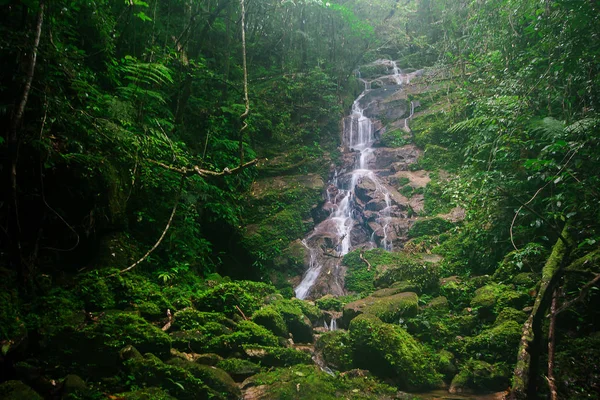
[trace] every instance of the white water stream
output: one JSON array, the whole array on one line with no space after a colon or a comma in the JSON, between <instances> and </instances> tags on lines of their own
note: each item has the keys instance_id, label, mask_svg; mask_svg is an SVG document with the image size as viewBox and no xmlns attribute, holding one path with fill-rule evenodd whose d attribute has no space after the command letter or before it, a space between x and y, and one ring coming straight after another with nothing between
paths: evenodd
<instances>
[{"instance_id":1,"label":"white water stream","mask_svg":"<svg viewBox=\"0 0 600 400\"><path fill-rule=\"evenodd\" d=\"M375 141L375 134L372 121L364 115L364 110L361 106L361 100L370 90L370 82L360 78L360 70L357 77L365 84L365 89L353 103L351 114L344 119L345 147L352 151L359 153L353 170L345 174L351 179L342 179L337 170L329 184L337 189L335 197L327 191L327 201L333 205L331 214L327 220L317 226L313 232L302 242L309 251L310 255L309 267L305 273L301 282L295 289L296 298L305 299L309 295L323 268L318 256L322 249L309 246L310 239L317 235L326 234L334 238L335 254L329 256L336 258L336 264L327 273L333 276L329 279L338 280L331 285L343 292L339 271L342 257L352 249L352 233L356 223L353 210L355 206L355 188L365 179L370 179L374 184L377 192L382 193L386 207L381 212L377 222L383 227L383 237L380 246L389 251L393 250L392 242L388 237L388 231L391 220L391 203L389 191L380 181L373 170L368 169L369 161L375 156L372 146ZM402 74L395 62L386 60L378 60L381 64L386 63L391 66L392 72L388 79L398 85L402 85ZM337 323L333 319L328 329L334 330ZM371 246L376 248L374 233L371 237ZM411 104L411 116L414 109Z\"/></svg>"}]
</instances>

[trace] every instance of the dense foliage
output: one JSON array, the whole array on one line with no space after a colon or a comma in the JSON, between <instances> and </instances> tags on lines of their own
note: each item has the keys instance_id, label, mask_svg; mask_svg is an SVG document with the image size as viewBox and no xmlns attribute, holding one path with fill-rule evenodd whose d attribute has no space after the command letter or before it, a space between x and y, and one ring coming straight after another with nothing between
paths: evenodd
<instances>
[{"instance_id":1,"label":"dense foliage","mask_svg":"<svg viewBox=\"0 0 600 400\"><path fill-rule=\"evenodd\" d=\"M126 1L0 0L0 120L5 128L0 139L3 190L0 196L0 396L93 399L109 396L127 399L240 398L240 383L250 377L243 391L262 389L266 398L398 398L397 390L423 390L445 385L455 392L511 389L512 399L546 393L553 398L598 398L598 371L600 199L600 134L600 3L593 0L498 0L334 1L130 0ZM421 104L409 132L388 129L378 145L389 147L417 145L423 154L409 169L427 171L428 184L416 187L408 178L398 179L398 192L408 199L423 198L423 209L408 211L419 218L409 228L401 252L358 249L344 256L347 297L326 296L311 304L293 298L292 283L304 270L308 255L300 239L315 226L331 166L340 163L340 118L363 87L354 77L377 74L371 60L392 59L402 68L425 68L418 88L407 83L408 98ZM347 331L325 332L335 318ZM245 116L245 83L251 112ZM313 355L322 368L311 365Z\"/></svg>"}]
</instances>

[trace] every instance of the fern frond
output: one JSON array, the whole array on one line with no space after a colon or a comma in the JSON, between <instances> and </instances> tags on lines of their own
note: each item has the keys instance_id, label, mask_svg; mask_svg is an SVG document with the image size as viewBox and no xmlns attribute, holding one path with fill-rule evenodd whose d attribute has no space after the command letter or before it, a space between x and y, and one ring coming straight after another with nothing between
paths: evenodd
<instances>
[{"instance_id":1,"label":"fern frond","mask_svg":"<svg viewBox=\"0 0 600 400\"><path fill-rule=\"evenodd\" d=\"M479 129L488 127L495 124L495 119L486 116L482 116L462 121L455 124L448 129L448 133L453 134L462 134L472 132Z\"/></svg>"}]
</instances>

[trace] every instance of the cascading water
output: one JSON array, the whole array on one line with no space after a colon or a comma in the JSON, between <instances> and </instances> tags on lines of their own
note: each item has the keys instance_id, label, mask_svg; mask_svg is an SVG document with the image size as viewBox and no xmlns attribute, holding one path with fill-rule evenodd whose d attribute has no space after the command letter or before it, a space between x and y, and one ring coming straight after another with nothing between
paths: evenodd
<instances>
[{"instance_id":1,"label":"cascading water","mask_svg":"<svg viewBox=\"0 0 600 400\"><path fill-rule=\"evenodd\" d=\"M357 229L355 193L357 186L369 179L375 187L375 191L383 200L385 204L379 207L377 223L381 230L377 234L380 243L377 243L375 230L363 246L374 247L380 246L389 251L393 249L390 233L392 216L392 203L389 190L369 167L375 156L373 146L376 140L374 125L371 119L364 114L369 105L362 104L371 90L370 82L360 77L360 70L357 78L365 84L365 89L354 101L350 115L344 119L344 146L350 153L356 155L351 171L335 171L327 192L327 201L330 211L329 218L317 225L311 234L306 237L303 243L310 253L310 262L301 282L295 289L296 298L304 299L311 295L312 288L321 274L331 275L327 278L326 289L319 294L328 293L336 295L343 295L343 273L340 259L351 250L353 245L353 231ZM380 78L391 82L390 93L399 90L403 80L401 72L394 61L378 60L375 64L387 65L392 72L389 76ZM335 328L335 320L331 321L330 329ZM332 251L328 252L329 247Z\"/></svg>"}]
</instances>

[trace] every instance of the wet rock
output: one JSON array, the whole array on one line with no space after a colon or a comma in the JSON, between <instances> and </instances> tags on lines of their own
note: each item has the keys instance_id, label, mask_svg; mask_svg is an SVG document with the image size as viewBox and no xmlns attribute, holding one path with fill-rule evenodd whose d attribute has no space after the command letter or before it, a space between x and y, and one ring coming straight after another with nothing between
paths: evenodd
<instances>
[{"instance_id":1,"label":"wet rock","mask_svg":"<svg viewBox=\"0 0 600 400\"><path fill-rule=\"evenodd\" d=\"M246 355L251 360L258 363L261 365L269 367L287 367L299 364L308 364L312 363L311 355L305 352L290 348L256 346L258 347L247 347L244 351Z\"/></svg>"}]
</instances>

